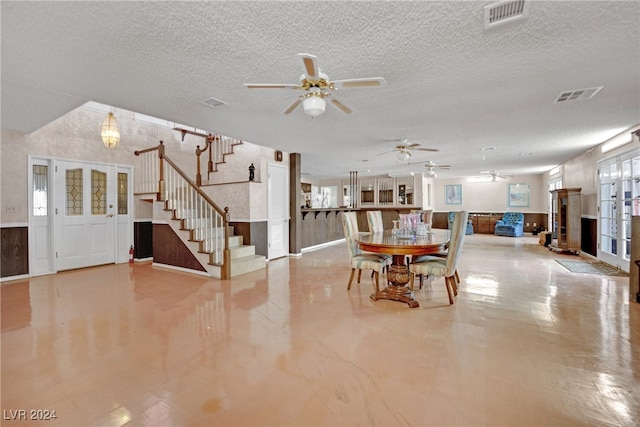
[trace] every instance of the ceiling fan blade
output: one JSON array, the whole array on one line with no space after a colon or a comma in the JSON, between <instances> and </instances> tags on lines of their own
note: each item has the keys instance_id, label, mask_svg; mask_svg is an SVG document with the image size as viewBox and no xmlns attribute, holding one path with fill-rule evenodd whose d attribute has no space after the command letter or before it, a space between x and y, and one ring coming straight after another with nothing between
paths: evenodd
<instances>
[{"instance_id":1,"label":"ceiling fan blade","mask_svg":"<svg viewBox=\"0 0 640 427\"><path fill-rule=\"evenodd\" d=\"M437 168L442 169L451 169L451 165L438 165Z\"/></svg>"},{"instance_id":2,"label":"ceiling fan blade","mask_svg":"<svg viewBox=\"0 0 640 427\"><path fill-rule=\"evenodd\" d=\"M284 112L284 114L289 114L303 102L299 99L296 100L288 106L288 107Z\"/></svg>"},{"instance_id":3,"label":"ceiling fan blade","mask_svg":"<svg viewBox=\"0 0 640 427\"><path fill-rule=\"evenodd\" d=\"M300 53L299 56L301 56L303 60L305 73L308 80L318 80L319 76L319 73L316 61L316 56L304 53Z\"/></svg>"},{"instance_id":4,"label":"ceiling fan blade","mask_svg":"<svg viewBox=\"0 0 640 427\"><path fill-rule=\"evenodd\" d=\"M352 110L337 99L335 98L331 98L329 102L344 113L347 114L351 114Z\"/></svg>"},{"instance_id":5,"label":"ceiling fan blade","mask_svg":"<svg viewBox=\"0 0 640 427\"><path fill-rule=\"evenodd\" d=\"M386 83L385 79L381 77L374 77L372 78L351 79L341 80L337 80L332 82L332 87L337 90L342 89L352 88L369 87L379 87L385 85Z\"/></svg>"},{"instance_id":6,"label":"ceiling fan blade","mask_svg":"<svg viewBox=\"0 0 640 427\"><path fill-rule=\"evenodd\" d=\"M436 148L414 148L417 150L422 151L437 152L440 150Z\"/></svg>"},{"instance_id":7,"label":"ceiling fan blade","mask_svg":"<svg viewBox=\"0 0 640 427\"><path fill-rule=\"evenodd\" d=\"M243 88L244 87L251 89L273 89L271 88L280 89L299 89L299 86L294 84L243 84Z\"/></svg>"},{"instance_id":8,"label":"ceiling fan blade","mask_svg":"<svg viewBox=\"0 0 640 427\"><path fill-rule=\"evenodd\" d=\"M392 151L387 151L382 153L376 154L377 156L382 155L383 155L395 152L396 151L398 150L390 150Z\"/></svg>"}]
</instances>

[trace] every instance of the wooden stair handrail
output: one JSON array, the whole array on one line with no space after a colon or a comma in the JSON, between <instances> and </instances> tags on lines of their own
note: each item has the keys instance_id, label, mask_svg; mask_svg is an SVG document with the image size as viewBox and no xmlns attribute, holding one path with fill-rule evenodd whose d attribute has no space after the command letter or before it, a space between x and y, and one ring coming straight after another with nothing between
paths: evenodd
<instances>
[{"instance_id":1,"label":"wooden stair handrail","mask_svg":"<svg viewBox=\"0 0 640 427\"><path fill-rule=\"evenodd\" d=\"M165 160L203 199L224 219L224 241L223 262L221 279L229 279L231 276L231 258L229 244L229 211L228 207L222 209L188 177L176 163L166 156L165 151L164 142L160 139L159 146L134 151L135 156L154 151L158 151L159 165L159 176L157 200L160 201L164 200L164 162Z\"/></svg>"}]
</instances>

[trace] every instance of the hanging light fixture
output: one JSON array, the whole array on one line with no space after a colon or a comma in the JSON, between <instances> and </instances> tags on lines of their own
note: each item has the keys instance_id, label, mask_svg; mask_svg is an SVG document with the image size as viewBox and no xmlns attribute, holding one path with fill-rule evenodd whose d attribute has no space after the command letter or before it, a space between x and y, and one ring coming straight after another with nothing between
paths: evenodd
<instances>
[{"instance_id":1,"label":"hanging light fixture","mask_svg":"<svg viewBox=\"0 0 640 427\"><path fill-rule=\"evenodd\" d=\"M101 135L104 145L108 149L114 149L118 145L120 138L120 133L118 125L115 117L113 112L109 112L105 118L103 122L101 131Z\"/></svg>"},{"instance_id":2,"label":"hanging light fixture","mask_svg":"<svg viewBox=\"0 0 640 427\"><path fill-rule=\"evenodd\" d=\"M303 102L304 113L312 117L317 117L325 112L326 102L323 98L322 93L319 88L310 88L310 90Z\"/></svg>"},{"instance_id":3,"label":"hanging light fixture","mask_svg":"<svg viewBox=\"0 0 640 427\"><path fill-rule=\"evenodd\" d=\"M400 161L405 161L409 159L410 158L410 154L404 149L403 149L398 153L397 158Z\"/></svg>"},{"instance_id":4,"label":"hanging light fixture","mask_svg":"<svg viewBox=\"0 0 640 427\"><path fill-rule=\"evenodd\" d=\"M429 167L427 168L426 168L424 172L424 176L430 178L435 178L436 176L436 174L434 168Z\"/></svg>"}]
</instances>

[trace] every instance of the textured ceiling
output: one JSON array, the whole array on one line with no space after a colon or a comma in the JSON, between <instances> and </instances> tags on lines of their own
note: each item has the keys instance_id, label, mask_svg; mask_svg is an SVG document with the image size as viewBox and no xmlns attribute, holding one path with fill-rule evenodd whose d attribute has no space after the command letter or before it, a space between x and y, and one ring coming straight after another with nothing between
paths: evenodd
<instances>
[{"instance_id":1,"label":"textured ceiling","mask_svg":"<svg viewBox=\"0 0 640 427\"><path fill-rule=\"evenodd\" d=\"M439 177L477 176L481 170L495 170L507 174L541 173L640 122L640 1L533 1L526 19L484 30L483 7L491 2L469 1L367 2L1 2L1 6L2 128L29 133L90 100L303 155L303 172L317 177L342 175L357 169L361 175L421 170L419 165L399 165L392 150L396 140L404 139L441 150L436 153L414 152L412 163L428 161L452 165L452 170L439 172ZM387 83L384 87L341 90L340 99L355 111L348 116L328 105L324 115L312 119L299 108L290 115L281 114L299 93L291 90L245 89L243 83L297 83L303 69L298 53L316 54L320 68L333 80L368 77L385 77ZM604 86L591 100L553 103L562 91ZM201 102L211 96L228 103L215 109ZM483 154L482 147L496 147Z\"/></svg>"}]
</instances>

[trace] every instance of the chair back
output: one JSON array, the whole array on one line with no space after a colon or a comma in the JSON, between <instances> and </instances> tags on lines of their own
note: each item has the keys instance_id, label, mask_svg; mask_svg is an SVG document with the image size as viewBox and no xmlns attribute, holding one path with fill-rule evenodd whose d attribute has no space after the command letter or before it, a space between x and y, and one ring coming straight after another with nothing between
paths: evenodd
<instances>
[{"instance_id":1,"label":"chair back","mask_svg":"<svg viewBox=\"0 0 640 427\"><path fill-rule=\"evenodd\" d=\"M514 224L525 221L524 220L524 214L521 212L505 212L503 216L502 221L507 224Z\"/></svg>"},{"instance_id":2,"label":"chair back","mask_svg":"<svg viewBox=\"0 0 640 427\"><path fill-rule=\"evenodd\" d=\"M456 213L455 211L449 211L448 214L448 228L449 230L453 230L453 224Z\"/></svg>"},{"instance_id":3,"label":"chair back","mask_svg":"<svg viewBox=\"0 0 640 427\"><path fill-rule=\"evenodd\" d=\"M385 231L384 230L382 215L381 211L367 211L367 218L369 229L369 231L373 233Z\"/></svg>"},{"instance_id":4,"label":"chair back","mask_svg":"<svg viewBox=\"0 0 640 427\"><path fill-rule=\"evenodd\" d=\"M425 210L423 216L423 222L426 224L432 224L433 220L433 210Z\"/></svg>"},{"instance_id":5,"label":"chair back","mask_svg":"<svg viewBox=\"0 0 640 427\"><path fill-rule=\"evenodd\" d=\"M343 229L348 250L351 257L358 256L361 252L355 238L358 236L359 232L357 220L356 212L341 212L342 218Z\"/></svg>"},{"instance_id":6,"label":"chair back","mask_svg":"<svg viewBox=\"0 0 640 427\"><path fill-rule=\"evenodd\" d=\"M453 274L456 270L461 256L469 213L466 211L455 212L451 234L446 264L449 274Z\"/></svg>"}]
</instances>

